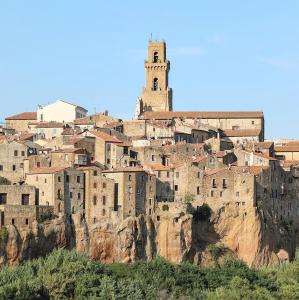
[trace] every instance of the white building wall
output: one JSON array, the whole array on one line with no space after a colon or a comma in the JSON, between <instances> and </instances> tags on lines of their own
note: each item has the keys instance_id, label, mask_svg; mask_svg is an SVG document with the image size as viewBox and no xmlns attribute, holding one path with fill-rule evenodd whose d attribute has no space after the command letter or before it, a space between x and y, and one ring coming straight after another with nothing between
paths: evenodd
<instances>
[{"instance_id":1,"label":"white building wall","mask_svg":"<svg viewBox=\"0 0 299 300\"><path fill-rule=\"evenodd\" d=\"M57 101L44 107L39 107L37 111L37 115L38 121L43 121L48 122L52 121L61 122L73 122L76 118L81 117L86 117L86 115L87 111L79 107L72 104L67 103L61 100Z\"/></svg>"}]
</instances>

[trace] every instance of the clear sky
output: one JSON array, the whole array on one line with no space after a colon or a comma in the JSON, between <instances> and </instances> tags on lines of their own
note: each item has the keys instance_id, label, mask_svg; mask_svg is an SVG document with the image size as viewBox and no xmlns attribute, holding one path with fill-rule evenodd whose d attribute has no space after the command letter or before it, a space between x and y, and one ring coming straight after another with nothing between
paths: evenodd
<instances>
[{"instance_id":1,"label":"clear sky","mask_svg":"<svg viewBox=\"0 0 299 300\"><path fill-rule=\"evenodd\" d=\"M175 110L264 110L266 124L266 137L271 138L278 137L299 138L299 0L253 0L249 1L213 0L176 1L172 0L133 1L129 0L110 1L80 1L56 0L46 1L0 0L0 121L6 116L26 111L35 111L38 104L46 104L58 99L65 99L87 108L91 112L108 110L110 114L124 118L131 118L134 113L136 99L145 83L145 75L143 63L147 53L147 42L152 32L153 39L164 39L167 43L168 57L171 62L170 84L173 89Z\"/></svg>"}]
</instances>

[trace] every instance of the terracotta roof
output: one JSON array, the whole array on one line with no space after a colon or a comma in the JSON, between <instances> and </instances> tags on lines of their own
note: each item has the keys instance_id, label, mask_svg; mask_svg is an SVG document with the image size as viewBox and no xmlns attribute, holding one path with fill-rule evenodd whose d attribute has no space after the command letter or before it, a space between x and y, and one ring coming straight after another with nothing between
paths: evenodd
<instances>
[{"instance_id":1,"label":"terracotta roof","mask_svg":"<svg viewBox=\"0 0 299 300\"><path fill-rule=\"evenodd\" d=\"M205 174L206 176L210 176L220 172L226 171L230 171L229 170L228 168L216 168L214 169L207 169L205 170Z\"/></svg>"},{"instance_id":2,"label":"terracotta roof","mask_svg":"<svg viewBox=\"0 0 299 300\"><path fill-rule=\"evenodd\" d=\"M255 147L258 147L264 149L269 149L274 143L271 141L266 141L264 142L260 142L255 144Z\"/></svg>"},{"instance_id":3,"label":"terracotta roof","mask_svg":"<svg viewBox=\"0 0 299 300\"><path fill-rule=\"evenodd\" d=\"M233 171L240 174L249 173L247 174L257 175L263 172L263 171L268 169L270 167L264 166L232 166L231 169Z\"/></svg>"},{"instance_id":4,"label":"terracotta roof","mask_svg":"<svg viewBox=\"0 0 299 300\"><path fill-rule=\"evenodd\" d=\"M163 119L182 118L197 118L208 119L229 118L239 119L250 118L263 118L263 112L228 112L230 111L224 112L194 112L183 111L179 112L144 112L140 117L140 118L145 119Z\"/></svg>"},{"instance_id":5,"label":"terracotta roof","mask_svg":"<svg viewBox=\"0 0 299 300\"><path fill-rule=\"evenodd\" d=\"M15 115L5 118L5 120L37 120L37 113L35 112L25 112Z\"/></svg>"},{"instance_id":6,"label":"terracotta roof","mask_svg":"<svg viewBox=\"0 0 299 300\"><path fill-rule=\"evenodd\" d=\"M160 164L149 164L145 166L148 167L152 170L155 171L167 171L172 170L175 168L172 166L167 166Z\"/></svg>"},{"instance_id":7,"label":"terracotta roof","mask_svg":"<svg viewBox=\"0 0 299 300\"><path fill-rule=\"evenodd\" d=\"M67 168L64 167L43 167L39 168L36 168L32 169L30 173L28 173L28 175L33 174L51 174L63 171L63 170Z\"/></svg>"},{"instance_id":8,"label":"terracotta roof","mask_svg":"<svg viewBox=\"0 0 299 300\"><path fill-rule=\"evenodd\" d=\"M76 143L85 139L85 137L72 137L71 139L64 142L64 145L72 145Z\"/></svg>"},{"instance_id":9,"label":"terracotta roof","mask_svg":"<svg viewBox=\"0 0 299 300\"><path fill-rule=\"evenodd\" d=\"M224 130L223 133L224 136L233 137L244 137L255 136L259 136L261 132L261 130L259 129L247 129L241 130L241 129L239 130Z\"/></svg>"},{"instance_id":10,"label":"terracotta roof","mask_svg":"<svg viewBox=\"0 0 299 300\"><path fill-rule=\"evenodd\" d=\"M117 138L114 137L103 132L97 131L91 131L90 133L99 138L102 139L106 142L118 143L122 143L122 141L117 139Z\"/></svg>"},{"instance_id":11,"label":"terracotta roof","mask_svg":"<svg viewBox=\"0 0 299 300\"><path fill-rule=\"evenodd\" d=\"M54 122L33 122L35 123L30 123L27 125L36 125L36 128L63 128L64 125L62 123Z\"/></svg>"},{"instance_id":12,"label":"terracotta roof","mask_svg":"<svg viewBox=\"0 0 299 300\"><path fill-rule=\"evenodd\" d=\"M217 158L222 158L226 156L227 154L227 152L225 151L220 151L214 154L216 155L213 155Z\"/></svg>"},{"instance_id":13,"label":"terracotta roof","mask_svg":"<svg viewBox=\"0 0 299 300\"><path fill-rule=\"evenodd\" d=\"M74 135L74 129L72 128L65 128L61 134L62 135Z\"/></svg>"},{"instance_id":14,"label":"terracotta roof","mask_svg":"<svg viewBox=\"0 0 299 300\"><path fill-rule=\"evenodd\" d=\"M299 152L299 144L297 145L291 145L275 146L274 148L276 153L277 152Z\"/></svg>"},{"instance_id":15,"label":"terracotta roof","mask_svg":"<svg viewBox=\"0 0 299 300\"><path fill-rule=\"evenodd\" d=\"M19 138L21 141L25 140L30 139L36 135L33 133L22 133Z\"/></svg>"},{"instance_id":16,"label":"terracotta roof","mask_svg":"<svg viewBox=\"0 0 299 300\"><path fill-rule=\"evenodd\" d=\"M102 126L104 128L113 128L118 127L123 125L122 122L110 122L112 123L107 123Z\"/></svg>"},{"instance_id":17,"label":"terracotta roof","mask_svg":"<svg viewBox=\"0 0 299 300\"><path fill-rule=\"evenodd\" d=\"M104 173L110 173L127 172L143 172L145 171L143 167L139 166L135 167L128 167L120 168L116 168L112 170L106 170L102 172Z\"/></svg>"},{"instance_id":18,"label":"terracotta roof","mask_svg":"<svg viewBox=\"0 0 299 300\"><path fill-rule=\"evenodd\" d=\"M206 156L198 156L194 158L192 158L192 162L200 162L206 159Z\"/></svg>"},{"instance_id":19,"label":"terracotta roof","mask_svg":"<svg viewBox=\"0 0 299 300\"><path fill-rule=\"evenodd\" d=\"M200 149L204 147L205 145L205 143L198 143L196 144L192 144L192 147Z\"/></svg>"},{"instance_id":20,"label":"terracotta roof","mask_svg":"<svg viewBox=\"0 0 299 300\"><path fill-rule=\"evenodd\" d=\"M87 153L86 149L78 148L73 148L69 149L59 149L51 152L54 153L68 153L83 154L87 154Z\"/></svg>"},{"instance_id":21,"label":"terracotta roof","mask_svg":"<svg viewBox=\"0 0 299 300\"><path fill-rule=\"evenodd\" d=\"M78 167L75 169L83 171L96 170L100 170L100 168L96 166L80 166L82 167Z\"/></svg>"}]
</instances>

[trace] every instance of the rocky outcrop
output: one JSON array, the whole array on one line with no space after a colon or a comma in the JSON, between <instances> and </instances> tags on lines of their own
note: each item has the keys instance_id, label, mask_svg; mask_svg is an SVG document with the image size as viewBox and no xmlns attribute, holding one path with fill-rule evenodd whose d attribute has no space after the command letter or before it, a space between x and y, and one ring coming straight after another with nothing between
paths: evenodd
<instances>
[{"instance_id":1,"label":"rocky outcrop","mask_svg":"<svg viewBox=\"0 0 299 300\"><path fill-rule=\"evenodd\" d=\"M136 218L128 218L118 225L105 221L88 227L85 220L75 215L71 223L63 218L59 218L39 224L35 222L30 229L17 229L14 225L7 226L7 237L5 241L0 243L0 263L7 263L11 265L15 265L26 259L30 259L45 255L57 247L74 248L79 252L85 253L95 260L106 263L119 262L130 263L140 260L149 260L158 255L164 257L170 261L177 263L188 261L198 264L208 264L215 261L215 255L211 249L211 245L216 245L213 249L221 246L220 256L227 256L241 259L251 266L257 266L273 264L288 260L294 256L296 241L294 231L283 227L271 221L266 223L264 213L254 208L246 210L246 214L235 209L223 211L215 211L209 221L195 220L192 214L181 213L177 214L165 214L158 217L141 216Z\"/></svg>"}]
</instances>

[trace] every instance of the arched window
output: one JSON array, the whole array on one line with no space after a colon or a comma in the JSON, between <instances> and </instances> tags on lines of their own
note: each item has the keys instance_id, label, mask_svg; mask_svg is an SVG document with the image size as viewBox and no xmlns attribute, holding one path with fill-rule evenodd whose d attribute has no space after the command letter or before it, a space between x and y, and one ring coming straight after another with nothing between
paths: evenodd
<instances>
[{"instance_id":1,"label":"arched window","mask_svg":"<svg viewBox=\"0 0 299 300\"><path fill-rule=\"evenodd\" d=\"M153 90L156 91L158 90L158 78L154 78L153 83Z\"/></svg>"},{"instance_id":2,"label":"arched window","mask_svg":"<svg viewBox=\"0 0 299 300\"><path fill-rule=\"evenodd\" d=\"M153 61L155 63L159 62L158 61L158 52L156 52L158 51L154 52Z\"/></svg>"}]
</instances>

